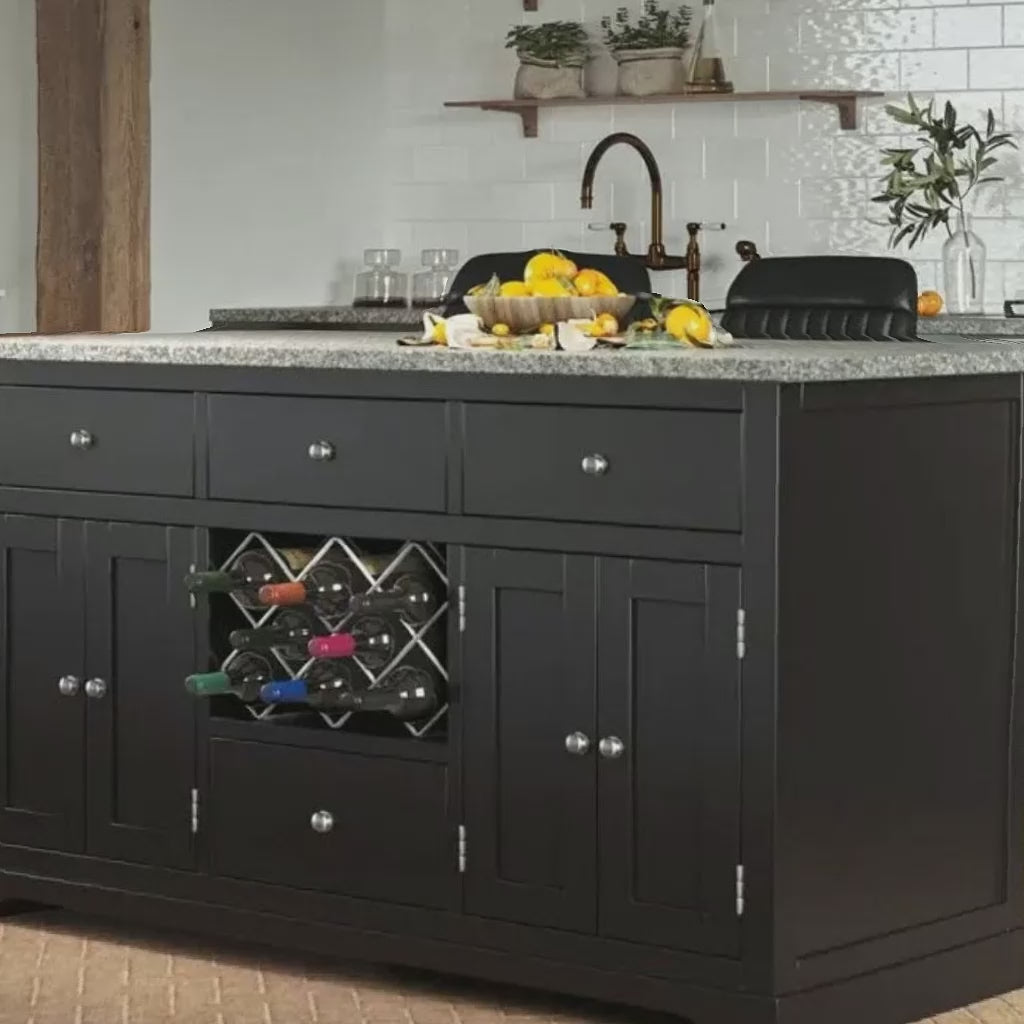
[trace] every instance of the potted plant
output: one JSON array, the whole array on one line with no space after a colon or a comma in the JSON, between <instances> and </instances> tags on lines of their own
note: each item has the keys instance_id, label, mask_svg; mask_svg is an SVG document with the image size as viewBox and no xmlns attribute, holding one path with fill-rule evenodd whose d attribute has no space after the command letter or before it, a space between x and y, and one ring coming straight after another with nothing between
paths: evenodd
<instances>
[{"instance_id":1,"label":"potted plant","mask_svg":"<svg viewBox=\"0 0 1024 1024\"><path fill-rule=\"evenodd\" d=\"M619 64L619 92L624 95L641 96L683 92L687 73L681 58L690 41L691 9L685 4L674 10L663 9L659 0L645 0L642 13L634 25L628 8L619 8L616 14L602 19L605 42Z\"/></svg>"},{"instance_id":2,"label":"potted plant","mask_svg":"<svg viewBox=\"0 0 1024 1024\"><path fill-rule=\"evenodd\" d=\"M911 249L932 230L943 226L949 236L943 248L946 306L953 313L981 312L983 307L986 251L984 243L971 229L967 200L978 187L1003 180L990 172L999 159L992 154L1006 147L1018 148L1011 134L997 131L993 110L988 110L984 132L969 123L960 123L955 107L947 101L940 117L935 116L934 99L922 108L909 94L907 109L887 104L886 111L901 127L916 131L914 147L883 149L882 164L890 168L884 179L884 190L871 201L889 205L890 247L897 248L905 239Z\"/></svg>"},{"instance_id":3,"label":"potted plant","mask_svg":"<svg viewBox=\"0 0 1024 1024\"><path fill-rule=\"evenodd\" d=\"M514 93L516 98L550 99L555 98L581 98L586 95L583 85L583 69L589 54L589 44L585 29L579 22L559 21L530 26L515 26L508 32L505 48L516 49L520 62Z\"/></svg>"}]
</instances>

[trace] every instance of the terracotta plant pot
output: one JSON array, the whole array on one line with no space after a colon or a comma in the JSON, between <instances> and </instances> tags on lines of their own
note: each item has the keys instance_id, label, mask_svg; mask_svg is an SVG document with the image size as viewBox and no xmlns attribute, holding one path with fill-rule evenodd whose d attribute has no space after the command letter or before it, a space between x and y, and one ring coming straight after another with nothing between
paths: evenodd
<instances>
[{"instance_id":1,"label":"terracotta plant pot","mask_svg":"<svg viewBox=\"0 0 1024 1024\"><path fill-rule=\"evenodd\" d=\"M651 50L619 50L614 53L619 66L619 95L642 96L678 93L685 91L686 71L682 58L685 51L680 48L671 47Z\"/></svg>"},{"instance_id":2,"label":"terracotta plant pot","mask_svg":"<svg viewBox=\"0 0 1024 1024\"><path fill-rule=\"evenodd\" d=\"M584 98L586 94L583 83L583 58L561 63L536 58L520 53L520 66L515 80L514 96L518 99Z\"/></svg>"}]
</instances>

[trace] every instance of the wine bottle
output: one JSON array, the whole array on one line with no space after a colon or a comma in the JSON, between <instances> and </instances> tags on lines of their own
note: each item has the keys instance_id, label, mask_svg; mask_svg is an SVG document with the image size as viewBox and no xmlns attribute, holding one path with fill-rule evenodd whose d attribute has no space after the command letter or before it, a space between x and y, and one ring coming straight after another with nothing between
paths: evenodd
<instances>
[{"instance_id":1,"label":"wine bottle","mask_svg":"<svg viewBox=\"0 0 1024 1024\"><path fill-rule=\"evenodd\" d=\"M382 589L353 595L349 606L352 611L386 613L397 613L412 623L423 622L430 618L437 606L436 594L427 578L415 573L402 573Z\"/></svg>"},{"instance_id":2,"label":"wine bottle","mask_svg":"<svg viewBox=\"0 0 1024 1024\"><path fill-rule=\"evenodd\" d=\"M234 630L229 636L230 645L237 650L266 652L276 648L289 661L305 661L308 656L306 650L311 639L324 631L324 627L308 608L297 607L283 609L268 623L260 627Z\"/></svg>"},{"instance_id":3,"label":"wine bottle","mask_svg":"<svg viewBox=\"0 0 1024 1024\"><path fill-rule=\"evenodd\" d=\"M261 547L247 550L238 555L227 569L189 573L185 578L185 585L192 594L227 593L235 592L242 604L250 608L259 608L258 589L264 585L286 581L287 574L267 550ZM300 572L309 562L314 554L313 550L285 548L277 551L291 572Z\"/></svg>"},{"instance_id":4,"label":"wine bottle","mask_svg":"<svg viewBox=\"0 0 1024 1024\"><path fill-rule=\"evenodd\" d=\"M381 686L371 690L340 686L318 691L307 690L306 702L320 710L387 713L402 721L417 721L428 717L440 707L442 702L442 687L440 681L426 670L410 665L404 665L396 669Z\"/></svg>"},{"instance_id":5,"label":"wine bottle","mask_svg":"<svg viewBox=\"0 0 1024 1024\"><path fill-rule=\"evenodd\" d=\"M258 598L261 604L271 606L289 606L311 603L321 615L328 619L339 619L348 614L352 596L367 589L371 585L366 576L353 561L341 554L332 552L316 564L302 581L266 584L259 589ZM359 556L370 573L385 568L393 556Z\"/></svg>"},{"instance_id":6,"label":"wine bottle","mask_svg":"<svg viewBox=\"0 0 1024 1024\"><path fill-rule=\"evenodd\" d=\"M261 689L261 699L268 703L305 704L318 710L330 710L335 706L336 694L354 692L359 685L359 669L345 660L321 660L314 663L302 678L267 682Z\"/></svg>"},{"instance_id":7,"label":"wine bottle","mask_svg":"<svg viewBox=\"0 0 1024 1024\"><path fill-rule=\"evenodd\" d=\"M246 652L238 656L225 668L219 671L193 674L188 677L185 682L186 689L195 696L208 697L231 693L246 703L254 703L259 700L261 687L273 678L273 669L268 659L257 653Z\"/></svg>"},{"instance_id":8,"label":"wine bottle","mask_svg":"<svg viewBox=\"0 0 1024 1024\"><path fill-rule=\"evenodd\" d=\"M365 615L354 618L349 624L346 632L323 636L314 636L308 642L307 649L309 656L321 659L332 659L358 657L371 671L381 668L392 659L395 649L395 640L386 620L378 616Z\"/></svg>"}]
</instances>

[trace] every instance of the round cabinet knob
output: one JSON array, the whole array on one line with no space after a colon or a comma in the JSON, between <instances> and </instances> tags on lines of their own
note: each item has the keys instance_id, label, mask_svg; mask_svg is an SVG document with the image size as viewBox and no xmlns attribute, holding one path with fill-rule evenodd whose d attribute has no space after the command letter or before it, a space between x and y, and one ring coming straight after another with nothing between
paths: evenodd
<instances>
[{"instance_id":1,"label":"round cabinet knob","mask_svg":"<svg viewBox=\"0 0 1024 1024\"><path fill-rule=\"evenodd\" d=\"M73 448L80 450L87 450L94 446L94 437L88 430L80 429L72 432L70 436L70 443Z\"/></svg>"},{"instance_id":2,"label":"round cabinet knob","mask_svg":"<svg viewBox=\"0 0 1024 1024\"><path fill-rule=\"evenodd\" d=\"M575 756L583 756L588 753L590 746L590 741L589 737L581 732L574 732L566 737L565 742L565 747L568 752Z\"/></svg>"},{"instance_id":3,"label":"round cabinet knob","mask_svg":"<svg viewBox=\"0 0 1024 1024\"><path fill-rule=\"evenodd\" d=\"M625 744L619 737L611 736L602 739L599 744L599 752L603 758L612 760L621 758L625 751Z\"/></svg>"},{"instance_id":4,"label":"round cabinet knob","mask_svg":"<svg viewBox=\"0 0 1024 1024\"><path fill-rule=\"evenodd\" d=\"M87 681L85 685L85 692L88 697L94 699L101 699L106 695L108 687L106 681L97 677Z\"/></svg>"},{"instance_id":5,"label":"round cabinet knob","mask_svg":"<svg viewBox=\"0 0 1024 1024\"><path fill-rule=\"evenodd\" d=\"M79 692L80 684L80 680L75 675L67 675L60 678L58 685L59 692L62 696L69 697L74 696Z\"/></svg>"},{"instance_id":6,"label":"round cabinet knob","mask_svg":"<svg viewBox=\"0 0 1024 1024\"><path fill-rule=\"evenodd\" d=\"M586 455L582 460L581 465L583 471L587 474L593 476L601 476L606 474L609 468L609 463L606 457L600 454L594 454Z\"/></svg>"},{"instance_id":7,"label":"round cabinet knob","mask_svg":"<svg viewBox=\"0 0 1024 1024\"><path fill-rule=\"evenodd\" d=\"M320 834L325 834L331 832L334 826L334 820L333 816L329 811L323 810L319 810L313 814L310 821L311 827L314 831Z\"/></svg>"},{"instance_id":8,"label":"round cabinet knob","mask_svg":"<svg viewBox=\"0 0 1024 1024\"><path fill-rule=\"evenodd\" d=\"M313 443L309 446L308 455L311 460L318 462L327 462L331 461L335 458L336 452L334 445L330 442L321 440Z\"/></svg>"}]
</instances>

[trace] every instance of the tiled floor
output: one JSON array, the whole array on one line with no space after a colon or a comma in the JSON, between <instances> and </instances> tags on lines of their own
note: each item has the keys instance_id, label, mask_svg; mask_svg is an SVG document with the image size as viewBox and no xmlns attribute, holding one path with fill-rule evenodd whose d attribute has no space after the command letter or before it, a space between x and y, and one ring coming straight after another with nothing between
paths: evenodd
<instances>
[{"instance_id":1,"label":"tiled floor","mask_svg":"<svg viewBox=\"0 0 1024 1024\"><path fill-rule=\"evenodd\" d=\"M663 1024L670 1018L412 971L337 964L315 959L203 945L193 940L107 924L58 912L45 912L0 921L0 1024L331 1024ZM942 1016L939 1024L1024 1024L1024 990Z\"/></svg>"}]
</instances>

